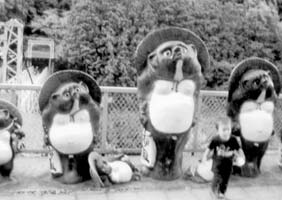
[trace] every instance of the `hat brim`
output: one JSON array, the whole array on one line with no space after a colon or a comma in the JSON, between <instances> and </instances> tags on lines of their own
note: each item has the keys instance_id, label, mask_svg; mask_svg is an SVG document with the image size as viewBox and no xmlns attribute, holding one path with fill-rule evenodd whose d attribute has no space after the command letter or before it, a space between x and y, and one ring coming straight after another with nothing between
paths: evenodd
<instances>
[{"instance_id":1,"label":"hat brim","mask_svg":"<svg viewBox=\"0 0 282 200\"><path fill-rule=\"evenodd\" d=\"M0 102L0 109L6 109L8 110L10 115L14 118L15 118L17 123L18 123L22 126L23 121L22 116L17 107L9 102L6 101L1 99Z\"/></svg>"},{"instance_id":2,"label":"hat brim","mask_svg":"<svg viewBox=\"0 0 282 200\"><path fill-rule=\"evenodd\" d=\"M253 57L254 58L249 58L242 61L236 66L234 68L231 73L229 80L228 98L228 102L230 102L234 91L237 89L239 82L241 78L247 71L257 69L269 71L273 81L275 90L277 94L279 94L281 89L281 81L279 71L277 67L273 64L270 62L266 60L261 58Z\"/></svg>"},{"instance_id":3,"label":"hat brim","mask_svg":"<svg viewBox=\"0 0 282 200\"><path fill-rule=\"evenodd\" d=\"M40 91L39 98L39 108L41 112L45 107L48 103L50 96L58 89L61 84L72 82L76 82L78 83L82 81L83 82L88 86L90 95L93 99L95 101L100 104L101 102L101 92L100 88L97 84L96 82L91 76L84 72L76 70L63 70L52 74L45 82L42 87Z\"/></svg>"},{"instance_id":4,"label":"hat brim","mask_svg":"<svg viewBox=\"0 0 282 200\"><path fill-rule=\"evenodd\" d=\"M210 61L209 54L207 48L205 44L196 34L191 31L187 29L174 27L170 27L168 28L160 29L148 34L139 44L135 53L135 62L134 64L137 70L138 75L139 73L140 75L146 66L147 56L152 52L161 44L168 41L181 41L187 44L193 44L196 46L198 54L198 58L199 62L200 63L202 68L202 72L204 72L210 65Z\"/></svg>"}]
</instances>

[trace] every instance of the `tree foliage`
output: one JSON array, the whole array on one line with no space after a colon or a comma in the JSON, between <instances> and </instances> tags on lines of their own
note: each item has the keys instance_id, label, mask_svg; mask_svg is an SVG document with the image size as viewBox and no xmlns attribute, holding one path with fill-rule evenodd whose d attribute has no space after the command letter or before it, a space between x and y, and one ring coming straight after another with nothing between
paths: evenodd
<instances>
[{"instance_id":1,"label":"tree foliage","mask_svg":"<svg viewBox=\"0 0 282 200\"><path fill-rule=\"evenodd\" d=\"M274 4L279 16L281 11L281 0L276 1L272 0L227 0L154 0L75 0L71 1L63 0L51 0L45 1L29 0L30 4L31 21L26 23L33 29L32 34L42 34L55 39L57 46L57 54L60 58L57 62L57 69L71 68L83 70L92 75L100 85L121 86L136 86L136 71L133 65L133 57L137 46L147 33L157 28L172 26L187 28L196 33L206 44L210 54L211 62L211 67L205 75L206 89L226 89L229 75L233 67L243 59L253 56L265 58L273 62L281 69L281 50L282 46L277 35L262 16L263 7L258 6L262 2ZM281 23L277 17L275 24Z\"/></svg>"},{"instance_id":2,"label":"tree foliage","mask_svg":"<svg viewBox=\"0 0 282 200\"><path fill-rule=\"evenodd\" d=\"M1 3L0 4L0 21L7 21L12 18L15 18L23 22L27 22L36 11L36 10L34 7L34 0L5 0Z\"/></svg>"},{"instance_id":3,"label":"tree foliage","mask_svg":"<svg viewBox=\"0 0 282 200\"><path fill-rule=\"evenodd\" d=\"M79 1L74 5L69 18L69 24L67 34L65 38L66 42L66 56L74 68L86 71L90 74L102 85L135 86L135 70L132 64L133 54L138 43L142 38L147 33L153 28L154 24L152 13L148 15L144 15L150 7L142 2L126 0L127 1L118 1L100 0L94 1L88 0Z\"/></svg>"},{"instance_id":4,"label":"tree foliage","mask_svg":"<svg viewBox=\"0 0 282 200\"><path fill-rule=\"evenodd\" d=\"M273 34L265 24L242 3L231 1L206 0L197 1L187 0L147 0L143 1L133 0L119 0L112 1L108 0L100 1L83 0L76 3L72 8L69 19L68 33L65 38L66 42L66 56L70 62L72 67L86 71L96 78L101 85L112 85L135 86L135 71L132 60L136 47L141 40L147 33L156 28L171 26L175 26L187 28L193 31L201 37L207 45L211 56L212 67L206 76L206 80L207 88L213 88L226 89L228 78L233 67L240 61L248 57L255 56L262 57L279 64L281 57L281 51Z\"/></svg>"}]
</instances>

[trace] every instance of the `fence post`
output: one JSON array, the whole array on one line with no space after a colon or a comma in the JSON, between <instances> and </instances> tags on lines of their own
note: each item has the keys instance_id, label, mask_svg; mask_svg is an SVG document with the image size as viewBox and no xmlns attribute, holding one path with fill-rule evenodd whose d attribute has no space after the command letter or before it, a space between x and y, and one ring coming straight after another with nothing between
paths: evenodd
<instances>
[{"instance_id":1,"label":"fence post","mask_svg":"<svg viewBox=\"0 0 282 200\"><path fill-rule=\"evenodd\" d=\"M108 99L109 95L108 91L105 91L103 95L102 102L102 119L101 117L102 122L101 145L101 150L102 152L106 152L107 146L107 133L108 117Z\"/></svg>"},{"instance_id":2,"label":"fence post","mask_svg":"<svg viewBox=\"0 0 282 200\"><path fill-rule=\"evenodd\" d=\"M18 106L18 97L16 93L16 90L15 89L11 89L11 101L9 102L13 103L17 108Z\"/></svg>"},{"instance_id":3,"label":"fence post","mask_svg":"<svg viewBox=\"0 0 282 200\"><path fill-rule=\"evenodd\" d=\"M198 141L199 129L200 131L199 126L199 121L201 118L201 110L202 98L202 94L200 91L199 98L197 108L197 114L196 118L197 120L196 125L194 129L194 135L193 148L192 152L197 152L199 150L198 147Z\"/></svg>"}]
</instances>

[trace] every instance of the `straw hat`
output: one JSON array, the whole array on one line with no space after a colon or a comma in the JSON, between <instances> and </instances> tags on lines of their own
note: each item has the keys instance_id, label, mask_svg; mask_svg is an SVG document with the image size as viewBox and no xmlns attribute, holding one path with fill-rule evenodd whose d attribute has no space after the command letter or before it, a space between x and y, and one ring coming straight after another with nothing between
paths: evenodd
<instances>
[{"instance_id":1,"label":"straw hat","mask_svg":"<svg viewBox=\"0 0 282 200\"><path fill-rule=\"evenodd\" d=\"M273 81L275 90L278 95L281 89L281 82L279 73L278 69L275 65L268 61L264 59L256 57L252 57L244 60L240 62L237 66L235 66L231 73L229 81L229 87L228 92L229 90L228 97L228 102L232 101L231 100L232 95L238 86L240 80L244 73L245 73L249 70L253 70L256 69L269 71Z\"/></svg>"},{"instance_id":2,"label":"straw hat","mask_svg":"<svg viewBox=\"0 0 282 200\"><path fill-rule=\"evenodd\" d=\"M7 109L12 117L16 119L16 122L20 124L22 126L23 121L21 113L19 111L15 105L11 104L11 103L6 101L2 99L0 99L0 109Z\"/></svg>"},{"instance_id":3,"label":"straw hat","mask_svg":"<svg viewBox=\"0 0 282 200\"><path fill-rule=\"evenodd\" d=\"M91 76L84 72L76 70L65 70L54 73L50 76L45 82L42 87L39 96L39 107L40 111L42 111L48 103L50 96L58 89L61 84L72 82L76 82L78 83L82 81L83 82L88 86L90 95L93 99L95 101L99 103L100 105L101 101L101 91L99 87L96 82Z\"/></svg>"},{"instance_id":4,"label":"straw hat","mask_svg":"<svg viewBox=\"0 0 282 200\"><path fill-rule=\"evenodd\" d=\"M137 69L137 73L140 74L146 66L147 56L152 52L161 44L168 41L181 41L188 44L190 43L194 44L197 49L198 55L198 59L202 67L202 71L203 71L208 68L209 68L210 63L209 54L206 46L202 40L194 33L191 31L187 29L174 27L168 27L170 28L165 28L154 31L148 34L139 44L135 53L135 62L134 64Z\"/></svg>"}]
</instances>

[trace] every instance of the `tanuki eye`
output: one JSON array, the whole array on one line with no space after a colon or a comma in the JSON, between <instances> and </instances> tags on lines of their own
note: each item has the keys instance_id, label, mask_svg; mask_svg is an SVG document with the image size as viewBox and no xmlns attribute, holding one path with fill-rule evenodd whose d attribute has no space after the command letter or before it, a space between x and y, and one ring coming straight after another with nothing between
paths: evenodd
<instances>
[{"instance_id":1,"label":"tanuki eye","mask_svg":"<svg viewBox=\"0 0 282 200\"><path fill-rule=\"evenodd\" d=\"M253 82L255 87L259 86L260 82L260 81L261 80L257 79Z\"/></svg>"},{"instance_id":2,"label":"tanuki eye","mask_svg":"<svg viewBox=\"0 0 282 200\"><path fill-rule=\"evenodd\" d=\"M172 53L171 50L167 50L163 52L163 55L167 57L171 57Z\"/></svg>"},{"instance_id":3,"label":"tanuki eye","mask_svg":"<svg viewBox=\"0 0 282 200\"><path fill-rule=\"evenodd\" d=\"M187 52L188 51L187 48L182 48L181 50L183 54Z\"/></svg>"},{"instance_id":4,"label":"tanuki eye","mask_svg":"<svg viewBox=\"0 0 282 200\"><path fill-rule=\"evenodd\" d=\"M64 97L69 98L70 97L70 93L69 92L65 92L67 93L64 93Z\"/></svg>"},{"instance_id":5,"label":"tanuki eye","mask_svg":"<svg viewBox=\"0 0 282 200\"><path fill-rule=\"evenodd\" d=\"M258 85L260 82L260 80L258 79L254 82Z\"/></svg>"}]
</instances>

